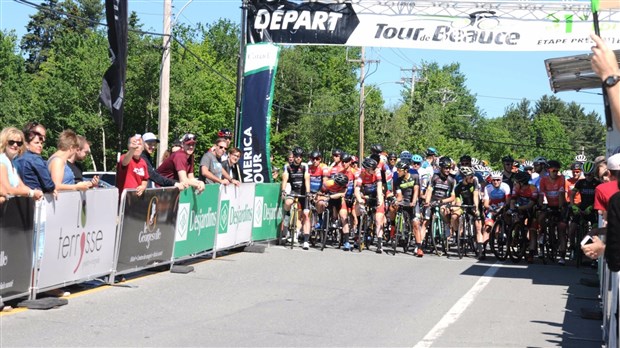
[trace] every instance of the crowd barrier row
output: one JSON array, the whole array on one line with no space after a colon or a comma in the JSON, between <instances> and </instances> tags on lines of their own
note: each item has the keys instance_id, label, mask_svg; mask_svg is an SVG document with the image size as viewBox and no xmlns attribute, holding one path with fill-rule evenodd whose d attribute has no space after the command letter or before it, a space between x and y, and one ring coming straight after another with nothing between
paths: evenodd
<instances>
[{"instance_id":1,"label":"crowd barrier row","mask_svg":"<svg viewBox=\"0 0 620 348\"><path fill-rule=\"evenodd\" d=\"M618 317L620 305L620 299L619 295L620 285L620 272L611 272L608 267L603 256L599 256L599 265L600 295L602 306L603 322L601 326L602 330L602 341L605 347L617 347L620 343L618 339Z\"/></svg>"},{"instance_id":2,"label":"crowd barrier row","mask_svg":"<svg viewBox=\"0 0 620 348\"><path fill-rule=\"evenodd\" d=\"M116 188L59 193L56 199L50 194L40 201L25 197L14 197L0 205L0 302L21 298L35 299L39 293L78 283L106 277L113 284L115 276L182 261L205 255L216 257L218 252L250 244L255 241L275 240L281 218L280 184L247 183L240 186L207 185L204 192L197 194L190 188L180 192L174 188L148 189L139 197L134 190L125 190L120 197Z\"/></svg>"}]
</instances>

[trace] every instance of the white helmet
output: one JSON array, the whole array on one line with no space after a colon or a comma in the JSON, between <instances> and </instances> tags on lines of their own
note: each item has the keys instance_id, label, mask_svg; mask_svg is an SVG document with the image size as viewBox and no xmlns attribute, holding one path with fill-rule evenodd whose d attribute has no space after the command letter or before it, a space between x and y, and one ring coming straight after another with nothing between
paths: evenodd
<instances>
[{"instance_id":1,"label":"white helmet","mask_svg":"<svg viewBox=\"0 0 620 348\"><path fill-rule=\"evenodd\" d=\"M491 178L494 179L502 179L502 172L498 171L492 171L491 174Z\"/></svg>"},{"instance_id":2,"label":"white helmet","mask_svg":"<svg viewBox=\"0 0 620 348\"><path fill-rule=\"evenodd\" d=\"M472 158L471 161L471 165L474 166L478 165L480 163L479 159L475 158Z\"/></svg>"},{"instance_id":3,"label":"white helmet","mask_svg":"<svg viewBox=\"0 0 620 348\"><path fill-rule=\"evenodd\" d=\"M581 154L580 154L576 156L575 157L575 161L577 162L581 162L583 163L587 161L587 157L585 155Z\"/></svg>"}]
</instances>

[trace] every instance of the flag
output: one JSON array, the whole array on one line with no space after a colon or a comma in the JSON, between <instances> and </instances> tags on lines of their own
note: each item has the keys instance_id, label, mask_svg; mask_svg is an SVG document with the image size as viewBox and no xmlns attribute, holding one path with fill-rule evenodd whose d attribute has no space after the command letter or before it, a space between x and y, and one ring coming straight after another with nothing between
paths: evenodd
<instances>
[{"instance_id":1,"label":"flag","mask_svg":"<svg viewBox=\"0 0 620 348\"><path fill-rule=\"evenodd\" d=\"M125 80L127 60L127 29L128 25L127 8L127 0L105 0L106 14L106 20L108 28L109 53L111 61L111 65L104 74L102 86L100 93L99 99L102 104L111 111L111 115L120 131L122 131L123 125L123 104L125 93Z\"/></svg>"}]
</instances>

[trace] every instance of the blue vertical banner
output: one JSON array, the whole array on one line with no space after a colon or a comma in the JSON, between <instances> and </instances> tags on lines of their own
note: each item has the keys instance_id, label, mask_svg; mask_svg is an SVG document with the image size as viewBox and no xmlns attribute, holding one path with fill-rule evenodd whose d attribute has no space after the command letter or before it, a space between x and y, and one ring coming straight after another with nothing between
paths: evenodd
<instances>
[{"instance_id":1,"label":"blue vertical banner","mask_svg":"<svg viewBox=\"0 0 620 348\"><path fill-rule=\"evenodd\" d=\"M276 73L280 46L268 43L248 44L246 48L246 54L244 70L244 78L240 116L240 132L237 146L242 150L242 156L239 162L241 169L242 178L244 183L254 183L271 182L270 143L270 130L271 110L275 85L274 81Z\"/></svg>"}]
</instances>

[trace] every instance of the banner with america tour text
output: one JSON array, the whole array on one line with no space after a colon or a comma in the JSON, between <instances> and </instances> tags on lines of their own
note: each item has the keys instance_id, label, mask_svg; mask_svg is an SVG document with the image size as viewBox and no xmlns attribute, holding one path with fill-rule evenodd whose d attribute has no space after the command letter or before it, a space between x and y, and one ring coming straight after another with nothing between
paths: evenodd
<instances>
[{"instance_id":1,"label":"banner with america tour text","mask_svg":"<svg viewBox=\"0 0 620 348\"><path fill-rule=\"evenodd\" d=\"M243 183L254 183L271 182L270 144L270 129L271 109L275 84L274 83L277 67L279 51L279 46L272 44L266 43L264 44L248 44L246 50L243 86L239 129L241 134L237 138L237 146L242 150L242 156L239 162Z\"/></svg>"}]
</instances>

